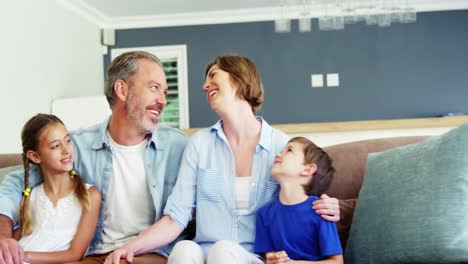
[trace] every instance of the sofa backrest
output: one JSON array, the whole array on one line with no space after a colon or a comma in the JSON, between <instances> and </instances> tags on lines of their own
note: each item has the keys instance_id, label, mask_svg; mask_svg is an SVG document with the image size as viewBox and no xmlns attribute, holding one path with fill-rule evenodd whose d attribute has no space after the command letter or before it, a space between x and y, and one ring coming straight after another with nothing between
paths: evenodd
<instances>
[{"instance_id":1,"label":"sofa backrest","mask_svg":"<svg viewBox=\"0 0 468 264\"><path fill-rule=\"evenodd\" d=\"M21 154L0 154L0 183L2 182L5 175L12 171L18 170L22 167L22 163Z\"/></svg>"},{"instance_id":2,"label":"sofa backrest","mask_svg":"<svg viewBox=\"0 0 468 264\"><path fill-rule=\"evenodd\" d=\"M358 141L330 146L324 148L333 160L333 164L336 170L335 174L328 192L330 196L343 200L348 199L357 198L363 181L368 153L384 151L388 149L418 142L426 138L426 136L411 136L407 137L400 137L376 139ZM6 167L23 164L22 163L20 154L0 154L0 169Z\"/></svg>"},{"instance_id":3,"label":"sofa backrest","mask_svg":"<svg viewBox=\"0 0 468 264\"><path fill-rule=\"evenodd\" d=\"M358 141L330 146L323 149L331 156L336 171L327 194L333 197L340 199L341 220L337 224L340 237L343 248L345 248L351 224L357 197L363 182L367 160L368 153L377 152L381 152L392 148L419 142L428 137L426 136L410 136L408 137L400 137L376 139ZM21 154L0 154L0 168L16 165L21 165ZM0 183L4 175L0 174ZM6 174L8 169L4 169Z\"/></svg>"},{"instance_id":4,"label":"sofa backrest","mask_svg":"<svg viewBox=\"0 0 468 264\"><path fill-rule=\"evenodd\" d=\"M352 142L325 147L324 149L331 157L336 171L327 194L330 196L335 197L341 200L357 198L364 179L368 153L377 152L381 152L392 148L419 142L428 136L410 136L408 137L399 137L365 140Z\"/></svg>"},{"instance_id":5,"label":"sofa backrest","mask_svg":"<svg viewBox=\"0 0 468 264\"><path fill-rule=\"evenodd\" d=\"M3 168L18 165L22 165L21 154L0 154L0 169Z\"/></svg>"},{"instance_id":6,"label":"sofa backrest","mask_svg":"<svg viewBox=\"0 0 468 264\"><path fill-rule=\"evenodd\" d=\"M336 171L327 194L332 197L338 198L340 206L340 220L337 224L338 231L343 249L346 248L349 232L352 222L357 199L364 179L367 162L368 153L381 152L393 148L419 142L428 137L426 136L409 136L407 137L399 137L374 139L358 141L330 146L323 148L331 157Z\"/></svg>"}]
</instances>

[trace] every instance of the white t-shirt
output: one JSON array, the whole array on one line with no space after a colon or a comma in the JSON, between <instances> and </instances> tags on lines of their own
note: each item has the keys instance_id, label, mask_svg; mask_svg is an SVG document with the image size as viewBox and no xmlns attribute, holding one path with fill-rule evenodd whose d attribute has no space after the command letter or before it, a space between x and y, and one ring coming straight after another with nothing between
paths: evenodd
<instances>
[{"instance_id":1,"label":"white t-shirt","mask_svg":"<svg viewBox=\"0 0 468 264\"><path fill-rule=\"evenodd\" d=\"M30 200L32 212L32 219L34 223L33 231L30 235L22 237L19 242L25 251L51 252L67 250L70 246L79 224L82 211L82 207L79 201L73 192L58 200L55 207L45 194L43 188L43 184L41 184L31 190L30 196ZM91 186L87 184L87 189Z\"/></svg>"},{"instance_id":2,"label":"white t-shirt","mask_svg":"<svg viewBox=\"0 0 468 264\"><path fill-rule=\"evenodd\" d=\"M251 176L245 176L241 177L235 177L236 202L236 209L239 215L244 215L248 213L250 196L250 186Z\"/></svg>"},{"instance_id":3,"label":"white t-shirt","mask_svg":"<svg viewBox=\"0 0 468 264\"><path fill-rule=\"evenodd\" d=\"M125 146L117 144L108 133L113 162L113 174L110 180L110 184L107 199L107 206L104 218L102 238L94 253L99 254L111 252L121 246L129 240L148 228L155 222L155 212L153 200L148 187L144 161L144 154L148 141L146 140L136 145L130 146Z\"/></svg>"}]
</instances>

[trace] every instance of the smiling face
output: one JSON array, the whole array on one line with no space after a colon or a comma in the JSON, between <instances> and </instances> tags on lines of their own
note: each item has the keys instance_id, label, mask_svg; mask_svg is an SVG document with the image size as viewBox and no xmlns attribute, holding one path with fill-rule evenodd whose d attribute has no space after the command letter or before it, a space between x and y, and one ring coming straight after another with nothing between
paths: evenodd
<instances>
[{"instance_id":1,"label":"smiling face","mask_svg":"<svg viewBox=\"0 0 468 264\"><path fill-rule=\"evenodd\" d=\"M205 82L203 86L203 89L206 94L207 101L209 102L212 109L217 112L221 109L221 107L231 103L236 100L241 100L236 95L236 89L231 80L229 73L220 69L218 65L214 64L209 70L206 76Z\"/></svg>"},{"instance_id":2,"label":"smiling face","mask_svg":"<svg viewBox=\"0 0 468 264\"><path fill-rule=\"evenodd\" d=\"M225 55L223 56L217 56L212 62L208 63L205 71L206 77L204 88L205 92L211 88L210 86L214 86L216 88L216 82L212 85L209 73L216 68L223 71L229 75L229 84L235 88L236 98L241 105L247 103L254 114L260 110L264 97L264 91L261 79L255 65L251 60L245 57L237 55ZM208 95L207 98L211 105L210 96Z\"/></svg>"},{"instance_id":3,"label":"smiling face","mask_svg":"<svg viewBox=\"0 0 468 264\"><path fill-rule=\"evenodd\" d=\"M167 103L166 97L168 88L165 74L161 66L154 62L146 59L140 59L137 72L132 76L129 82L128 94L126 107L127 113L127 119L134 121L138 129L143 133L147 134L153 132L156 127L160 115Z\"/></svg>"},{"instance_id":4,"label":"smiling face","mask_svg":"<svg viewBox=\"0 0 468 264\"><path fill-rule=\"evenodd\" d=\"M41 169L45 175L50 174L67 173L73 169L73 162L74 148L68 130L60 123L53 123L44 128L39 137L39 144L36 150L29 150L27 153L29 159L41 166Z\"/></svg>"}]
</instances>

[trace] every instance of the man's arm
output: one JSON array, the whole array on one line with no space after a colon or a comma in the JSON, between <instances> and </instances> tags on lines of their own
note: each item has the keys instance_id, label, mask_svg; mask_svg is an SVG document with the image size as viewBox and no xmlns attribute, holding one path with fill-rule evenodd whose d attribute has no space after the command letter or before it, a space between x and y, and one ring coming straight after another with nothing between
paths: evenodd
<instances>
[{"instance_id":1,"label":"man's arm","mask_svg":"<svg viewBox=\"0 0 468 264\"><path fill-rule=\"evenodd\" d=\"M13 234L13 221L8 217L4 215L0 215L0 264L22 264L24 257L24 253L22 248L15 239L12 238Z\"/></svg>"},{"instance_id":2,"label":"man's arm","mask_svg":"<svg viewBox=\"0 0 468 264\"><path fill-rule=\"evenodd\" d=\"M8 238L12 238L13 236L13 222L9 217L0 214L0 239Z\"/></svg>"},{"instance_id":3,"label":"man's arm","mask_svg":"<svg viewBox=\"0 0 468 264\"><path fill-rule=\"evenodd\" d=\"M19 245L17 240L13 239L13 228L16 222L23 189L23 170L19 168L19 170L8 173L4 178L0 185L0 264L22 264L24 253L22 247ZM36 172L30 175L30 186L37 185L38 177L33 177L37 174L37 169Z\"/></svg>"}]
</instances>

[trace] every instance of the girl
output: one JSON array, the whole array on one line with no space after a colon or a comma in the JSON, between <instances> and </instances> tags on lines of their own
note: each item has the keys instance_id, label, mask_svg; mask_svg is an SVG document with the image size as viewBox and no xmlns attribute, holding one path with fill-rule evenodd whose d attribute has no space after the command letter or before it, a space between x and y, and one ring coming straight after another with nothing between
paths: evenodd
<instances>
[{"instance_id":1,"label":"girl","mask_svg":"<svg viewBox=\"0 0 468 264\"><path fill-rule=\"evenodd\" d=\"M24 125L21 135L22 139L24 172L24 189L20 207L20 227L17 231L16 237L21 236L19 243L25 251L24 261L30 263L62 263L80 260L85 253L94 235L100 208L101 196L97 189L86 184L73 169L73 160L74 150L70 135L61 120L53 115L37 114ZM42 173L44 182L33 189L29 185L29 169L40 169ZM36 164L30 167L30 163Z\"/></svg>"}]
</instances>

